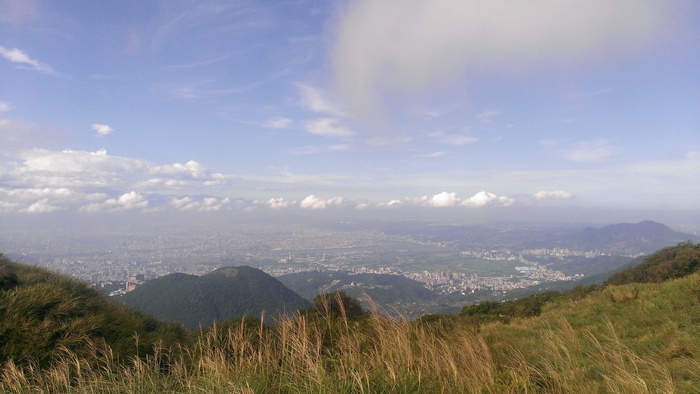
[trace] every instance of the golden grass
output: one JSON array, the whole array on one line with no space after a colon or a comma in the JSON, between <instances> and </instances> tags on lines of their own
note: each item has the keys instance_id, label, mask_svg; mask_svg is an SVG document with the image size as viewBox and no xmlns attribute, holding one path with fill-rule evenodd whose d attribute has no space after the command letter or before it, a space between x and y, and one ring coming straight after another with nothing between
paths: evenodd
<instances>
[{"instance_id":1,"label":"golden grass","mask_svg":"<svg viewBox=\"0 0 700 394\"><path fill-rule=\"evenodd\" d=\"M688 286L697 286L697 278L690 278L688 284L670 284L667 293L660 292L658 288L622 287L595 295L590 299L578 301L575 309L600 310L600 316L590 316L584 323L579 315L567 315L571 304L547 308L542 316L509 324L489 324L478 330L466 324L457 323L446 326L422 322L388 318L376 313L354 320L311 314L284 318L269 327L243 319L237 324L226 324L203 331L194 345L169 349L157 348L153 355L120 362L115 360L108 347L87 343L88 352L82 351L79 355L63 349L58 361L48 368L40 369L31 363L21 367L10 361L0 367L0 392L19 393L129 393L133 392L256 393L643 393L699 392L700 388L700 367L694 358L698 341L693 331L678 331L675 342L657 344L659 351L634 337L635 315L615 315L605 310L620 312L621 305L636 314L638 306L661 308L669 300L668 291L688 294ZM695 304L680 300L668 308L696 308ZM655 332L651 326L647 337Z\"/></svg>"}]
</instances>

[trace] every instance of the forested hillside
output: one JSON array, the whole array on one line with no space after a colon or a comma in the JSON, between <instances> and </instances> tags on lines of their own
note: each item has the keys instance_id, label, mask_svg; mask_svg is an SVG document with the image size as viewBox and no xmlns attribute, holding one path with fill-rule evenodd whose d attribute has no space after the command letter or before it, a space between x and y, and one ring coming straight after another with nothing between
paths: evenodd
<instances>
[{"instance_id":1,"label":"forested hillside","mask_svg":"<svg viewBox=\"0 0 700 394\"><path fill-rule=\"evenodd\" d=\"M281 315L293 315L297 309L309 307L310 303L286 287L276 279L255 268L242 266L240 267L224 267L202 276L189 275L180 273L169 274L163 277L148 281L122 297L122 301L129 306L166 321L179 323L191 329L210 326L211 324L245 316L260 318L264 314L267 322L271 323Z\"/></svg>"}]
</instances>

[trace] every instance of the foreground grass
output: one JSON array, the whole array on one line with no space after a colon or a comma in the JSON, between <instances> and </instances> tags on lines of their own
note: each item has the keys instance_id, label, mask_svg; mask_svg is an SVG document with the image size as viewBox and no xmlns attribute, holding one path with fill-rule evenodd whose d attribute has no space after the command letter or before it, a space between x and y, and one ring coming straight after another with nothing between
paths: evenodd
<instances>
[{"instance_id":1,"label":"foreground grass","mask_svg":"<svg viewBox=\"0 0 700 394\"><path fill-rule=\"evenodd\" d=\"M509 324L493 323L476 328L455 317L410 322L386 318L376 314L355 320L310 314L283 319L269 328L254 319L238 320L203 330L194 344L170 349L158 349L152 354L126 362L117 360L107 347L91 345L80 356L66 350L52 366L43 368L6 362L0 370L0 391L20 393L39 392L112 393L142 392L262 393L521 393L534 392L557 393L663 393L700 391L700 336L696 333L700 322L700 274L661 284L637 284L607 287L576 301L561 299L547 305L539 317L513 320Z\"/></svg>"}]
</instances>

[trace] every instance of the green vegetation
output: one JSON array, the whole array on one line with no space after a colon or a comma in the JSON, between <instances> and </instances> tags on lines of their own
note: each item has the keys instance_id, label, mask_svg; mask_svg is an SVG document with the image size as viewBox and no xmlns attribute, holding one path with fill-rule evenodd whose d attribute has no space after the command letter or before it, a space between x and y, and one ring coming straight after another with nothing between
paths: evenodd
<instances>
[{"instance_id":1,"label":"green vegetation","mask_svg":"<svg viewBox=\"0 0 700 394\"><path fill-rule=\"evenodd\" d=\"M311 306L308 302L286 287L276 279L258 269L246 266L220 268L206 275L198 276L179 273L172 274L146 282L121 298L126 305L166 321L179 323L190 329L209 326L216 322L221 322L245 316L260 316L265 314L267 323L271 323L282 314L294 314L297 309Z\"/></svg>"},{"instance_id":2,"label":"green vegetation","mask_svg":"<svg viewBox=\"0 0 700 394\"><path fill-rule=\"evenodd\" d=\"M646 258L639 265L613 275L607 280L606 284L614 285L632 283L659 283L671 279L683 277L700 270L700 244L694 244L690 242L685 242L673 247L665 248Z\"/></svg>"},{"instance_id":3,"label":"green vegetation","mask_svg":"<svg viewBox=\"0 0 700 394\"><path fill-rule=\"evenodd\" d=\"M308 300L312 300L320 293L334 292L341 289L347 294L356 298L362 298L365 294L378 304L385 308L397 303L414 302L418 300L428 300L436 297L431 290L425 288L423 283L399 275L377 274L369 273L353 274L348 271L325 271L323 272L305 272L283 275L278 278L283 284L303 297Z\"/></svg>"},{"instance_id":4,"label":"green vegetation","mask_svg":"<svg viewBox=\"0 0 700 394\"><path fill-rule=\"evenodd\" d=\"M49 272L43 269L14 263L0 254L0 362L12 361L15 365L31 365L35 367L45 367L68 355L83 357L108 348L110 360L127 359L135 356L153 354L155 342L159 342L164 346L171 346L186 341L187 332L176 325L163 323L107 300L96 291L81 283Z\"/></svg>"},{"instance_id":5,"label":"green vegetation","mask_svg":"<svg viewBox=\"0 0 700 394\"><path fill-rule=\"evenodd\" d=\"M696 335L700 317L700 272L665 282L581 287L565 294L547 293L524 300L501 303L486 303L465 307L461 316L433 315L411 322L364 312L356 301L339 293L317 297L314 307L294 316L284 317L272 326L251 318L233 320L198 331L194 343L158 348L145 357L118 361L103 356L107 353L67 351L41 369L7 360L0 368L0 392L190 392L251 393L256 392L313 393L589 393L700 392L700 336ZM692 259L695 254L680 252L690 245L680 244L675 253L665 250L648 258L658 262L653 267L666 264L659 256L672 257L679 267L692 264L681 256ZM20 284L2 292L12 292L23 286L23 277L18 274Z\"/></svg>"},{"instance_id":6,"label":"green vegetation","mask_svg":"<svg viewBox=\"0 0 700 394\"><path fill-rule=\"evenodd\" d=\"M516 261L483 259L470 257L461 256L458 252L432 252L428 253L413 253L402 256L407 260L401 264L401 269L408 271L415 271L419 272L430 266L430 271L438 271L455 272L471 274L477 274L481 276L490 276L511 275L517 272L513 269L520 264Z\"/></svg>"},{"instance_id":7,"label":"green vegetation","mask_svg":"<svg viewBox=\"0 0 700 394\"><path fill-rule=\"evenodd\" d=\"M506 323L515 318L522 318L535 316L539 315L545 303L562 296L559 292L552 291L544 293L532 295L523 299L500 302L488 301L484 301L478 304L465 306L461 311L461 315L468 318L471 322L478 323L500 321Z\"/></svg>"}]
</instances>

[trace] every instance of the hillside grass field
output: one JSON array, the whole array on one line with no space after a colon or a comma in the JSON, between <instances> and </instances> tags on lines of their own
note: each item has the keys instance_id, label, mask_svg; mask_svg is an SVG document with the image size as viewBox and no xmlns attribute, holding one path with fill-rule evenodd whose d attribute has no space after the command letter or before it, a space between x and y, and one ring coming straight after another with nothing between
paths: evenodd
<instances>
[{"instance_id":1,"label":"hillside grass field","mask_svg":"<svg viewBox=\"0 0 700 394\"><path fill-rule=\"evenodd\" d=\"M342 302L333 307L317 307L279 320L270 327L253 318L237 319L194 332L192 338L175 345L155 344L150 352L115 358L108 343L96 343L88 337L80 352L62 346L51 363L45 365L7 358L0 369L0 392L48 392L103 393L145 392L288 393L685 393L700 392L700 272L681 277L656 283L631 283L581 288L560 296L554 295L505 304L465 308L462 315L434 315L411 321L383 317L379 312L349 316ZM685 244L672 257L684 256L698 262L700 245ZM2 289L3 297L19 289L20 285Z\"/></svg>"}]
</instances>

